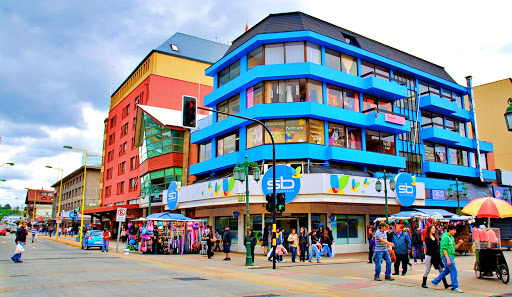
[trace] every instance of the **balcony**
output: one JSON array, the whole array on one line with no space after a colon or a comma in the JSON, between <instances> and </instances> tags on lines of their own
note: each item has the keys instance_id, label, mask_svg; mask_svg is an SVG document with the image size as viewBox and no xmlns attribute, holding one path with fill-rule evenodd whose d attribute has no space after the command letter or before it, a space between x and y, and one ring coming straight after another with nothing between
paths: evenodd
<instances>
[{"instance_id":1,"label":"balcony","mask_svg":"<svg viewBox=\"0 0 512 297\"><path fill-rule=\"evenodd\" d=\"M366 128L368 129L385 132L393 134L400 134L410 132L411 128L410 122L407 116L381 109L375 108L371 108L362 112L367 115L367 121Z\"/></svg>"},{"instance_id":2,"label":"balcony","mask_svg":"<svg viewBox=\"0 0 512 297\"><path fill-rule=\"evenodd\" d=\"M399 169L407 167L406 166L405 158L394 155L383 154L352 149L331 146L327 148L327 159L330 161L339 161L343 162L386 167L390 167Z\"/></svg>"},{"instance_id":3,"label":"balcony","mask_svg":"<svg viewBox=\"0 0 512 297\"><path fill-rule=\"evenodd\" d=\"M423 162L423 168L425 173L432 173L448 175L468 177L472 178L477 177L477 172L475 168L471 167L464 166L454 165L443 163L428 161Z\"/></svg>"},{"instance_id":4,"label":"balcony","mask_svg":"<svg viewBox=\"0 0 512 297\"><path fill-rule=\"evenodd\" d=\"M480 144L480 148L481 152L493 152L493 144L489 142L481 141L478 143Z\"/></svg>"},{"instance_id":5,"label":"balcony","mask_svg":"<svg viewBox=\"0 0 512 297\"><path fill-rule=\"evenodd\" d=\"M439 124L432 123L428 123L421 126L421 134L420 132L421 138L425 141L429 141L441 144L449 145L453 145L459 142L462 138L459 133L453 130L453 128Z\"/></svg>"},{"instance_id":6,"label":"balcony","mask_svg":"<svg viewBox=\"0 0 512 297\"><path fill-rule=\"evenodd\" d=\"M450 116L458 110L456 102L440 97L437 93L433 93L429 91L420 94L420 109L441 114Z\"/></svg>"},{"instance_id":7,"label":"balcony","mask_svg":"<svg viewBox=\"0 0 512 297\"><path fill-rule=\"evenodd\" d=\"M391 78L382 75L378 73L373 72L369 72L361 76L361 78L364 78L364 88L363 92L372 95L382 98L394 101L402 99L408 97L407 87Z\"/></svg>"}]
</instances>

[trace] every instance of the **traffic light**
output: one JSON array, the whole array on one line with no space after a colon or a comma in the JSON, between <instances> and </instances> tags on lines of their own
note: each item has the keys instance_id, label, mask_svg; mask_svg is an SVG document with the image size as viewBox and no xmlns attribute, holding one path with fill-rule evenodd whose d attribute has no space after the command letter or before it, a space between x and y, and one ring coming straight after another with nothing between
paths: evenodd
<instances>
[{"instance_id":1,"label":"traffic light","mask_svg":"<svg viewBox=\"0 0 512 297\"><path fill-rule=\"evenodd\" d=\"M274 208L274 202L273 195L271 194L267 194L266 197L267 202L266 207L267 212L272 213Z\"/></svg>"},{"instance_id":2,"label":"traffic light","mask_svg":"<svg viewBox=\"0 0 512 297\"><path fill-rule=\"evenodd\" d=\"M73 216L76 217L78 216L78 212L77 209L74 209L73 212Z\"/></svg>"},{"instance_id":3,"label":"traffic light","mask_svg":"<svg viewBox=\"0 0 512 297\"><path fill-rule=\"evenodd\" d=\"M278 193L277 196L276 206L276 210L280 212L284 212L285 210L285 193Z\"/></svg>"},{"instance_id":4,"label":"traffic light","mask_svg":"<svg viewBox=\"0 0 512 297\"><path fill-rule=\"evenodd\" d=\"M196 129L196 117L197 109L196 98L188 96L183 96L183 119L182 126L185 127L192 128Z\"/></svg>"}]
</instances>

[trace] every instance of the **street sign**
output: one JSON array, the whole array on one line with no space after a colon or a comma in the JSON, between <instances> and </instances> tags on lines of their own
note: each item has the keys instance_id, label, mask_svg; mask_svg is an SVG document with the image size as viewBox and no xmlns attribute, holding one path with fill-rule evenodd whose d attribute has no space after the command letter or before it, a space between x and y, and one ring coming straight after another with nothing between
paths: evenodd
<instances>
[{"instance_id":1,"label":"street sign","mask_svg":"<svg viewBox=\"0 0 512 297\"><path fill-rule=\"evenodd\" d=\"M400 173L395 177L396 187L396 201L402 206L407 207L411 206L414 202L416 198L416 183L412 177L412 176L407 173Z\"/></svg>"},{"instance_id":2,"label":"street sign","mask_svg":"<svg viewBox=\"0 0 512 297\"><path fill-rule=\"evenodd\" d=\"M58 224L62 223L62 217L60 216L57 217L57 222Z\"/></svg>"},{"instance_id":3,"label":"street sign","mask_svg":"<svg viewBox=\"0 0 512 297\"><path fill-rule=\"evenodd\" d=\"M125 222L126 220L126 213L127 209L125 208L118 208L116 214L117 212L116 221L119 222Z\"/></svg>"},{"instance_id":4,"label":"street sign","mask_svg":"<svg viewBox=\"0 0 512 297\"><path fill-rule=\"evenodd\" d=\"M169 209L172 210L176 210L177 206L178 206L179 188L179 187L177 183L178 182L172 181L169 185L167 193L167 204Z\"/></svg>"},{"instance_id":5,"label":"street sign","mask_svg":"<svg viewBox=\"0 0 512 297\"><path fill-rule=\"evenodd\" d=\"M75 211L73 210L71 211L70 211L68 216L69 216L70 219L75 220L77 217L77 215L75 215Z\"/></svg>"}]
</instances>

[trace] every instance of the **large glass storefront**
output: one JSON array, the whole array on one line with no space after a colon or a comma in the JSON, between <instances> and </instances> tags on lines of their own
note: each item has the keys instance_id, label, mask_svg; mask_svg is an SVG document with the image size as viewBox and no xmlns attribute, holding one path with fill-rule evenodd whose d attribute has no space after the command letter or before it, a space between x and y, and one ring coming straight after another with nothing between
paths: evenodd
<instances>
[{"instance_id":1,"label":"large glass storefront","mask_svg":"<svg viewBox=\"0 0 512 297\"><path fill-rule=\"evenodd\" d=\"M220 217L215 217L215 229L217 229L221 232L225 232L224 231L225 226L229 226L230 229L233 235L232 244L233 245L238 244L239 235L238 224L238 219L237 219L233 217L222 216Z\"/></svg>"}]
</instances>

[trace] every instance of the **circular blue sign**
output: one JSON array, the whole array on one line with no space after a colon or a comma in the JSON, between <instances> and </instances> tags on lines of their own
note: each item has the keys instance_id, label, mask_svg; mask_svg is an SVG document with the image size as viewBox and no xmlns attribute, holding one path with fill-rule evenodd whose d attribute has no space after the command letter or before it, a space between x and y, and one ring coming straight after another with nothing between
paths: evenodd
<instances>
[{"instance_id":1,"label":"circular blue sign","mask_svg":"<svg viewBox=\"0 0 512 297\"><path fill-rule=\"evenodd\" d=\"M288 203L292 201L298 196L300 189L301 185L300 174L296 172L296 170L288 166L284 165L277 165L275 169L276 169L276 193L285 193L285 203ZM262 179L262 190L264 195L271 194L273 189L273 169L271 166L265 173Z\"/></svg>"},{"instance_id":2,"label":"circular blue sign","mask_svg":"<svg viewBox=\"0 0 512 297\"><path fill-rule=\"evenodd\" d=\"M330 217L330 221L333 222L337 219L336 218L335 215L331 214Z\"/></svg>"},{"instance_id":3,"label":"circular blue sign","mask_svg":"<svg viewBox=\"0 0 512 297\"><path fill-rule=\"evenodd\" d=\"M233 214L234 218L239 218L240 214L238 211L235 211Z\"/></svg>"},{"instance_id":4,"label":"circular blue sign","mask_svg":"<svg viewBox=\"0 0 512 297\"><path fill-rule=\"evenodd\" d=\"M167 193L167 203L168 207L170 210L174 210L177 208L178 202L178 197L179 193L177 189L178 189L178 184L174 181L169 184L169 185Z\"/></svg>"},{"instance_id":5,"label":"circular blue sign","mask_svg":"<svg viewBox=\"0 0 512 297\"><path fill-rule=\"evenodd\" d=\"M73 220L77 218L79 216L74 216L74 210L73 210L69 212L69 218Z\"/></svg>"},{"instance_id":6,"label":"circular blue sign","mask_svg":"<svg viewBox=\"0 0 512 297\"><path fill-rule=\"evenodd\" d=\"M407 207L411 206L414 202L416 198L416 186L412 176L406 173L401 173L396 176L395 180L396 184L396 199L398 203L402 206Z\"/></svg>"}]
</instances>

